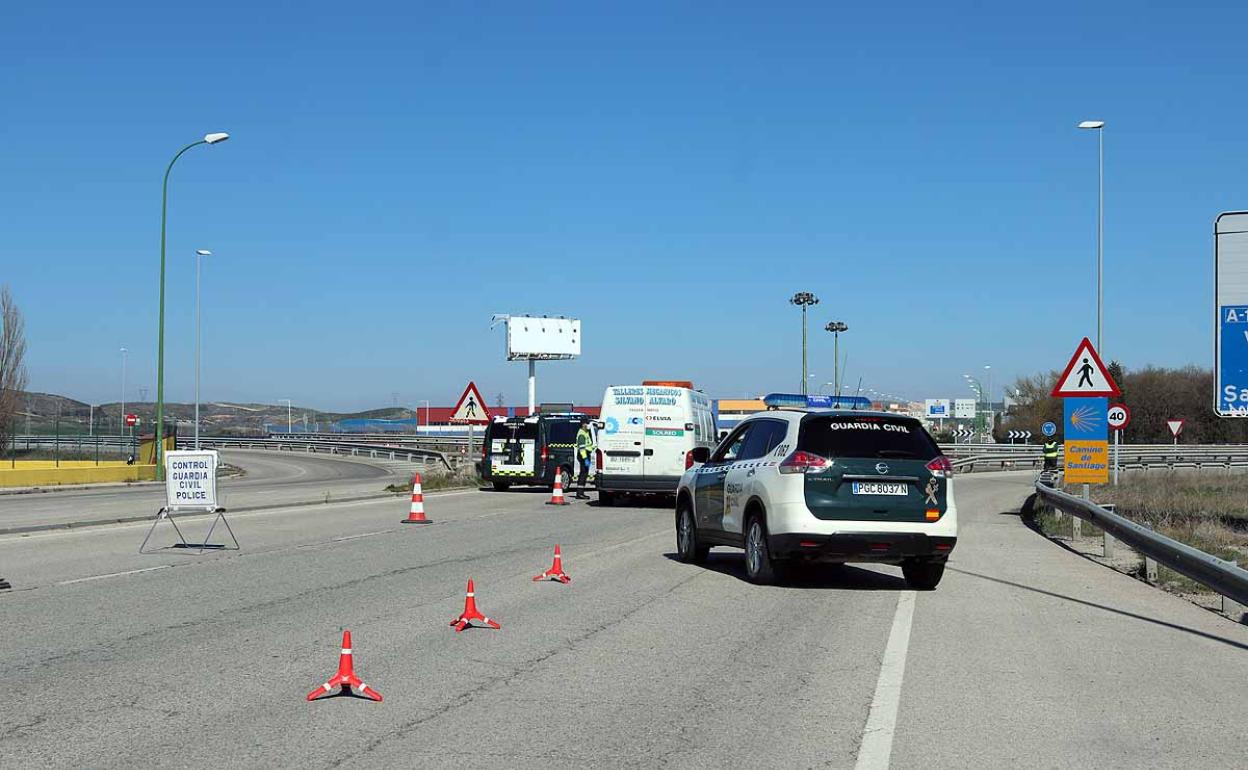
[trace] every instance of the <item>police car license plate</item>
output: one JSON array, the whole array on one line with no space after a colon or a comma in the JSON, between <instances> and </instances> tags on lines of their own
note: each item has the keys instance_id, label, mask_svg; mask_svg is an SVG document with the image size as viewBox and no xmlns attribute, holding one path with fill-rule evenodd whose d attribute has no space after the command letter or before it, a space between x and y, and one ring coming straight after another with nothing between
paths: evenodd
<instances>
[{"instance_id":1,"label":"police car license plate","mask_svg":"<svg viewBox=\"0 0 1248 770\"><path fill-rule=\"evenodd\" d=\"M908 485L904 483L892 482L852 482L852 493L856 495L881 495L904 496L908 495Z\"/></svg>"}]
</instances>

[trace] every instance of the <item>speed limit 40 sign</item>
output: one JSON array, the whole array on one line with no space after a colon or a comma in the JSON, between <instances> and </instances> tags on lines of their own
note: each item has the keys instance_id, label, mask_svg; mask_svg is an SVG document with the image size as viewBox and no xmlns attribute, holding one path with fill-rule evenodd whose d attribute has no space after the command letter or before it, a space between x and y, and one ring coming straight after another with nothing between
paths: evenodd
<instances>
[{"instance_id":1,"label":"speed limit 40 sign","mask_svg":"<svg viewBox=\"0 0 1248 770\"><path fill-rule=\"evenodd\" d=\"M1114 404L1109 407L1107 414L1107 420L1110 428L1116 430L1122 430L1129 424L1131 417L1130 410L1123 404Z\"/></svg>"}]
</instances>

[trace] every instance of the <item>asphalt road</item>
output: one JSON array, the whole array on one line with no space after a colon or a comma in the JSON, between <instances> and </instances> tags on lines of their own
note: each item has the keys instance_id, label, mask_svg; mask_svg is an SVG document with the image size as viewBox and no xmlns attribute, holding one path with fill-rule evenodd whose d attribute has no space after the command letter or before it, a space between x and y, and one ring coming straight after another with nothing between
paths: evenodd
<instances>
[{"instance_id":1,"label":"asphalt road","mask_svg":"<svg viewBox=\"0 0 1248 770\"><path fill-rule=\"evenodd\" d=\"M390 482L410 479L414 465L400 461L376 460L257 450L225 450L220 453L222 461L242 468L246 472L242 477L222 477L220 484L220 504L230 508L248 508L296 503L349 498L380 494ZM19 528L128 518L137 515L154 515L164 502L163 487L152 483L131 486L109 485L93 489L71 489L0 496L0 531Z\"/></svg>"},{"instance_id":2,"label":"asphalt road","mask_svg":"<svg viewBox=\"0 0 1248 770\"><path fill-rule=\"evenodd\" d=\"M1015 513L1028 490L1026 476L985 474L956 480L963 534L946 579L934 593L908 592L895 568L850 568L778 588L744 583L739 553L714 551L706 568L675 562L671 512L660 508L547 507L544 493L458 492L426 496L432 526L403 526L403 499L258 511L233 518L242 552L136 554L145 524L0 537L0 571L17 589L0 595L0 669L10 693L0 704L0 767L387 767L391 766L644 767L1243 767L1247 717L1248 629L1085 560L1025 528ZM386 698L382 704L343 696L308 704L303 697L335 671L342 627L351 628L357 672ZM466 579L475 578L477 602L503 629L453 632L446 624L460 612ZM529 580L549 565L554 542L561 542L571 586Z\"/></svg>"}]
</instances>

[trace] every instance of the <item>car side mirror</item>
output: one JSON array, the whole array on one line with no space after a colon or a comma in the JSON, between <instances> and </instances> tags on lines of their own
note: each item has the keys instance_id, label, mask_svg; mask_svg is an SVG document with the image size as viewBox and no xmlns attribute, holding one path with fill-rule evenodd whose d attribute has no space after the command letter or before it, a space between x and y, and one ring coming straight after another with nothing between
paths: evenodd
<instances>
[{"instance_id":1,"label":"car side mirror","mask_svg":"<svg viewBox=\"0 0 1248 770\"><path fill-rule=\"evenodd\" d=\"M596 428L600 430L604 430L606 426L605 421L597 421L595 424Z\"/></svg>"},{"instance_id":2,"label":"car side mirror","mask_svg":"<svg viewBox=\"0 0 1248 770\"><path fill-rule=\"evenodd\" d=\"M708 462L710 454L710 448L705 446L699 446L691 449L691 455L694 462L704 464Z\"/></svg>"}]
</instances>

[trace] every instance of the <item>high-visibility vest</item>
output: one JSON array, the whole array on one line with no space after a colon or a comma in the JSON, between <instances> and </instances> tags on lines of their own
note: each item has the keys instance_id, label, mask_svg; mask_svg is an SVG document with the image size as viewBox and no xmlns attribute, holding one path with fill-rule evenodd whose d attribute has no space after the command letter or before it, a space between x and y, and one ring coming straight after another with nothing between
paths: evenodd
<instances>
[{"instance_id":1,"label":"high-visibility vest","mask_svg":"<svg viewBox=\"0 0 1248 770\"><path fill-rule=\"evenodd\" d=\"M592 451L595 449L591 432L586 428L582 427L578 431L576 438L576 442L580 459L587 459Z\"/></svg>"},{"instance_id":2,"label":"high-visibility vest","mask_svg":"<svg viewBox=\"0 0 1248 770\"><path fill-rule=\"evenodd\" d=\"M1058 456L1058 442L1045 442L1043 446L1043 456L1047 459L1056 459Z\"/></svg>"}]
</instances>

